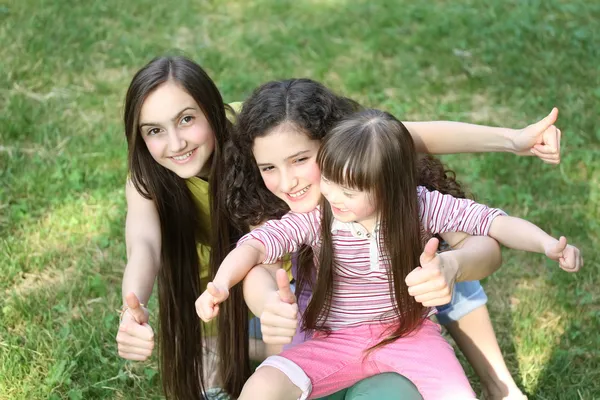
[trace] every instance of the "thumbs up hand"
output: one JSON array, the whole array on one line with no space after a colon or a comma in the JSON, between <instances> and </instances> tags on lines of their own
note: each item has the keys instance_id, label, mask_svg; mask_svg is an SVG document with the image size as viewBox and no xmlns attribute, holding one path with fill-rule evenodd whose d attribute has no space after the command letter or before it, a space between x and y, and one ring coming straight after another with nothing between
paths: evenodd
<instances>
[{"instance_id":1,"label":"thumbs up hand","mask_svg":"<svg viewBox=\"0 0 600 400\"><path fill-rule=\"evenodd\" d=\"M560 163L560 153L561 131L554 124L558 116L558 108L553 108L549 115L537 122L528 126L517 133L513 140L516 154L521 155L534 155L541 159L544 163L555 164Z\"/></svg>"},{"instance_id":2,"label":"thumbs up hand","mask_svg":"<svg viewBox=\"0 0 600 400\"><path fill-rule=\"evenodd\" d=\"M118 346L118 355L125 359L143 361L147 359L152 353L154 346L154 334L152 328L148 325L149 317L148 311L139 301L138 297L133 293L129 293L126 297L126 308L122 315L122 318L116 338Z\"/></svg>"},{"instance_id":3,"label":"thumbs up hand","mask_svg":"<svg viewBox=\"0 0 600 400\"><path fill-rule=\"evenodd\" d=\"M217 316L219 311L219 304L226 300L229 296L229 292L227 288L221 288L217 286L213 282L209 282L206 289L196 301L195 305L198 316L205 322L209 322Z\"/></svg>"},{"instance_id":4,"label":"thumbs up hand","mask_svg":"<svg viewBox=\"0 0 600 400\"><path fill-rule=\"evenodd\" d=\"M567 239L562 235L557 242L545 246L545 254L551 259L559 262L560 268L568 272L577 272L583 265L583 259L579 249L573 246L567 244Z\"/></svg>"},{"instance_id":5,"label":"thumbs up hand","mask_svg":"<svg viewBox=\"0 0 600 400\"><path fill-rule=\"evenodd\" d=\"M439 243L438 238L432 238L427 243L420 257L420 262L421 266L417 267L406 276L405 281L408 287L409 294L414 297L416 301L427 307L438 306L448 304L452 298L452 292L458 271L458 267L455 262L451 262L452 258L447 256L450 252L440 254L436 253Z\"/></svg>"},{"instance_id":6,"label":"thumbs up hand","mask_svg":"<svg viewBox=\"0 0 600 400\"><path fill-rule=\"evenodd\" d=\"M268 344L286 344L291 343L293 336L295 335L298 324L298 306L296 297L292 291L287 273L282 268L276 271L276 279L278 290L272 293L266 301L260 318L263 341Z\"/></svg>"}]
</instances>

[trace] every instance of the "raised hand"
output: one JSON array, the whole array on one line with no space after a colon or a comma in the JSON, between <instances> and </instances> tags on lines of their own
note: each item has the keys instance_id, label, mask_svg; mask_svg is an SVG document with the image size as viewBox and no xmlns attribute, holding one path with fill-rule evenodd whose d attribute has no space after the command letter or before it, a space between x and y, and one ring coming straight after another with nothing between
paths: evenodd
<instances>
[{"instance_id":1,"label":"raised hand","mask_svg":"<svg viewBox=\"0 0 600 400\"><path fill-rule=\"evenodd\" d=\"M276 273L276 279L278 291L272 293L265 303L263 311L260 317L263 341L268 344L286 344L291 343L293 336L295 335L298 324L298 307L296 297L291 289L288 276L285 270L279 269Z\"/></svg>"},{"instance_id":2,"label":"raised hand","mask_svg":"<svg viewBox=\"0 0 600 400\"><path fill-rule=\"evenodd\" d=\"M213 282L209 282L206 289L196 301L195 305L198 316L205 322L209 322L217 316L219 311L219 304L226 300L229 295L229 291L226 289L217 287Z\"/></svg>"},{"instance_id":3,"label":"raised hand","mask_svg":"<svg viewBox=\"0 0 600 400\"><path fill-rule=\"evenodd\" d=\"M452 291L456 280L457 270L455 266L451 265L445 265L442 255L436 253L439 243L438 238L432 238L426 244L420 258L420 262L421 266L416 268L406 276L405 281L408 287L409 294L414 297L416 301L427 307L438 306L448 304L452 298Z\"/></svg>"},{"instance_id":4,"label":"raised hand","mask_svg":"<svg viewBox=\"0 0 600 400\"><path fill-rule=\"evenodd\" d=\"M126 297L126 304L127 308L123 314L116 338L118 346L118 353L120 357L130 360L144 361L151 355L154 347L154 334L152 329L148 323L149 317L148 310L140 304L139 300L134 293L129 293Z\"/></svg>"},{"instance_id":5,"label":"raised hand","mask_svg":"<svg viewBox=\"0 0 600 400\"><path fill-rule=\"evenodd\" d=\"M560 268L568 272L577 272L583 265L583 259L579 249L573 246L567 244L567 239L563 236L561 236L558 241L545 247L545 253L549 258L560 263L559 264Z\"/></svg>"},{"instance_id":6,"label":"raised hand","mask_svg":"<svg viewBox=\"0 0 600 400\"><path fill-rule=\"evenodd\" d=\"M558 116L558 108L553 108L549 115L541 120L522 129L515 135L514 139L515 153L519 155L535 155L546 163L552 164L556 164L560 163L560 155L561 131L554 124Z\"/></svg>"}]
</instances>

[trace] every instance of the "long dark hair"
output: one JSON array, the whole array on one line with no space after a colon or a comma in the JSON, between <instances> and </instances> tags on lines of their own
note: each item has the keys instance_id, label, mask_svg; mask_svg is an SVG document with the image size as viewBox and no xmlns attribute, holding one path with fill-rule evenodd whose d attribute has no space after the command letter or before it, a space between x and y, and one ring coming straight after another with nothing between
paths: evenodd
<instances>
[{"instance_id":1,"label":"long dark hair","mask_svg":"<svg viewBox=\"0 0 600 400\"><path fill-rule=\"evenodd\" d=\"M275 196L266 188L254 158L252 150L256 138L267 136L275 128L287 122L292 128L314 140L321 140L340 119L359 109L359 105L350 99L338 96L319 83L308 79L289 79L265 83L256 89L244 103L237 119L236 127L232 136L231 150L226 152L226 162L229 166L225 181L228 188L227 205L231 212L232 219L241 226L258 225L267 219L278 218L289 211L287 204Z\"/></svg>"},{"instance_id":2,"label":"long dark hair","mask_svg":"<svg viewBox=\"0 0 600 400\"><path fill-rule=\"evenodd\" d=\"M207 283L200 280L200 262L197 251L197 243L209 244L211 248L210 277L214 276L219 265L241 233L229 224L219 185L210 184L210 219L213 232L199 223L208 216L201 216L184 179L160 165L153 159L139 133L139 117L142 106L147 96L167 81L173 81L192 96L205 115L215 135L215 148L212 156L209 182L219 182L224 175L222 153L232 127L226 116L226 108L215 84L201 67L189 59L178 57L157 57L136 73L127 92L125 104L124 121L127 140L130 179L139 193L156 204L161 226L161 250L158 289L160 324L160 367L164 392L167 398L188 399L203 399L205 395L203 376L203 329L193 305ZM231 291L230 298L221 307L219 318L219 349L221 377L227 391L237 397L250 373L248 353L247 309L243 300L241 285Z\"/></svg>"},{"instance_id":3,"label":"long dark hair","mask_svg":"<svg viewBox=\"0 0 600 400\"><path fill-rule=\"evenodd\" d=\"M413 140L405 126L388 113L375 110L365 110L349 117L337 125L324 139L316 159L323 175L335 183L371 193L380 218L379 244L383 257L389 261L388 275L397 321L394 332L374 347L382 346L411 333L420 326L426 315L425 308L409 294L404 281L409 272L419 264L419 257L422 250L421 225L419 217L419 206L416 194L418 181L417 158ZM312 298L304 315L305 329L327 331L326 319L330 310L333 287L334 252L331 230L333 218L330 206L323 200L321 205L322 221L321 233L322 241L319 253L319 268L317 281Z\"/></svg>"}]
</instances>

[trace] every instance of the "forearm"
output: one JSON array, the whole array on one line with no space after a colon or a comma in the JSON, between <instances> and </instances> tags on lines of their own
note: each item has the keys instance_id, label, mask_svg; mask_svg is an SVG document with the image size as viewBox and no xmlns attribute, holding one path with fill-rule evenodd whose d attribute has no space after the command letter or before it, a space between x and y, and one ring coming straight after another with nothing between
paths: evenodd
<instances>
[{"instance_id":1,"label":"forearm","mask_svg":"<svg viewBox=\"0 0 600 400\"><path fill-rule=\"evenodd\" d=\"M257 240L252 239L247 241L229 253L220 266L213 282L217 287L229 289L244 279L250 270L257 265L262 263L265 257L264 252L264 246Z\"/></svg>"},{"instance_id":2,"label":"forearm","mask_svg":"<svg viewBox=\"0 0 600 400\"><path fill-rule=\"evenodd\" d=\"M514 144L513 139L517 131L513 129L478 125L466 123L446 121L432 121L430 122L403 122L413 137L417 151L422 153L437 154L488 152L514 152Z\"/></svg>"},{"instance_id":3,"label":"forearm","mask_svg":"<svg viewBox=\"0 0 600 400\"><path fill-rule=\"evenodd\" d=\"M453 247L453 250L439 254L445 262L455 263L457 270L457 281L464 281L479 280L488 277L500 267L502 260L500 246L494 239L482 236L469 236Z\"/></svg>"},{"instance_id":4,"label":"forearm","mask_svg":"<svg viewBox=\"0 0 600 400\"><path fill-rule=\"evenodd\" d=\"M128 293L134 292L141 303L147 304L152 292L155 280L159 270L159 260L154 256L150 248L144 244L140 244L131 250L126 267L124 272L122 284L122 292L123 304L125 304L125 298Z\"/></svg>"},{"instance_id":5,"label":"forearm","mask_svg":"<svg viewBox=\"0 0 600 400\"><path fill-rule=\"evenodd\" d=\"M545 247L558 241L549 235L537 226L525 220L519 218L507 216L500 216L493 219L489 232L489 236L495 239L503 245L513 249L539 253L545 253Z\"/></svg>"},{"instance_id":6,"label":"forearm","mask_svg":"<svg viewBox=\"0 0 600 400\"><path fill-rule=\"evenodd\" d=\"M278 290L275 275L276 270L281 267L280 263L277 264L269 265L258 265L249 272L244 280L243 287L244 298L248 307L254 315L261 317L268 295Z\"/></svg>"}]
</instances>

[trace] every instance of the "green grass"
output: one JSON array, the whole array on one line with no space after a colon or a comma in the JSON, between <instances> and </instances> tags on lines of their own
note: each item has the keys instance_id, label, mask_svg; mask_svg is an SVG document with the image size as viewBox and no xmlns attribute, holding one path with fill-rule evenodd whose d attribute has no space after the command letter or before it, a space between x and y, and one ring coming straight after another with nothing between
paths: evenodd
<instances>
[{"instance_id":1,"label":"green grass","mask_svg":"<svg viewBox=\"0 0 600 400\"><path fill-rule=\"evenodd\" d=\"M587 266L577 275L568 275L540 256L506 251L503 269L485 282L495 328L512 373L532 399L591 399L600 397L600 314L598 238L600 230L600 84L599 79L600 51L600 5L587 1L463 1L445 2L314 0L294 1L132 1L7 0L0 8L0 182L0 399L160 398L160 385L155 358L144 364L125 362L116 356L117 307L120 303L120 280L125 260L124 237L126 150L121 118L124 93L133 73L152 57L178 48L207 68L228 101L244 99L255 86L270 79L307 76L365 104L387 109L403 119L447 119L519 127L543 117L555 104L560 108L559 125L563 131L563 162L556 168L532 159L503 154L451 156L445 159L480 200L535 222L555 235L564 234L582 249ZM476 390L480 387L471 370L467 367Z\"/></svg>"}]
</instances>

